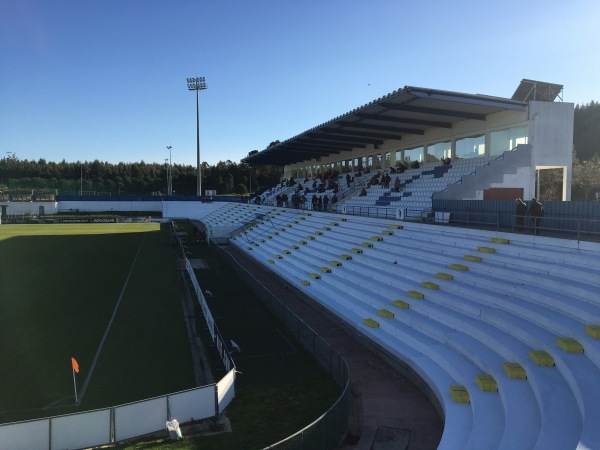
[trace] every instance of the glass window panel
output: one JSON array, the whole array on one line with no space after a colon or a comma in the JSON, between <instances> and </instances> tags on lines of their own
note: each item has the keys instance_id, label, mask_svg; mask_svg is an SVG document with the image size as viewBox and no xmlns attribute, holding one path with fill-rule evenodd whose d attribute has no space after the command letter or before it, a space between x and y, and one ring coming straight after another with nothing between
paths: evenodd
<instances>
[{"instance_id":1,"label":"glass window panel","mask_svg":"<svg viewBox=\"0 0 600 450\"><path fill-rule=\"evenodd\" d=\"M424 153L424 147L418 147L413 149L405 150L404 153L404 159L411 162L413 161L417 161L421 162L423 161Z\"/></svg>"},{"instance_id":2,"label":"glass window panel","mask_svg":"<svg viewBox=\"0 0 600 450\"><path fill-rule=\"evenodd\" d=\"M527 143L527 138L528 130L526 126L491 132L490 135L490 156L499 156L504 152L514 150L517 145Z\"/></svg>"},{"instance_id":3,"label":"glass window panel","mask_svg":"<svg viewBox=\"0 0 600 450\"><path fill-rule=\"evenodd\" d=\"M480 135L480 136L464 138L456 141L456 150L455 157L461 159L466 159L471 158L480 157L485 155L485 135Z\"/></svg>"},{"instance_id":4,"label":"glass window panel","mask_svg":"<svg viewBox=\"0 0 600 450\"><path fill-rule=\"evenodd\" d=\"M443 158L451 158L451 141L445 141L428 146L428 162L439 162Z\"/></svg>"}]
</instances>

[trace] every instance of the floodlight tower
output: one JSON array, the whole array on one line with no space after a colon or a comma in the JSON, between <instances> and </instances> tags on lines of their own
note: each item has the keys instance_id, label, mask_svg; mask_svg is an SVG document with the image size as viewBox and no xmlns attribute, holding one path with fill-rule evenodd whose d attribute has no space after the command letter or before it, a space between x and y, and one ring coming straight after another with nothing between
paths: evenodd
<instances>
[{"instance_id":1,"label":"floodlight tower","mask_svg":"<svg viewBox=\"0 0 600 450\"><path fill-rule=\"evenodd\" d=\"M172 194L172 161L171 154L172 146L168 146L166 147L169 151L169 163L167 175L167 195L171 196Z\"/></svg>"},{"instance_id":2,"label":"floodlight tower","mask_svg":"<svg viewBox=\"0 0 600 450\"><path fill-rule=\"evenodd\" d=\"M207 89L207 86L205 81L205 77L197 77L193 78L187 78L188 90L192 91L195 90L196 92L196 99L197 121L197 195L201 197L201 170L200 151L199 128L199 91Z\"/></svg>"}]
</instances>

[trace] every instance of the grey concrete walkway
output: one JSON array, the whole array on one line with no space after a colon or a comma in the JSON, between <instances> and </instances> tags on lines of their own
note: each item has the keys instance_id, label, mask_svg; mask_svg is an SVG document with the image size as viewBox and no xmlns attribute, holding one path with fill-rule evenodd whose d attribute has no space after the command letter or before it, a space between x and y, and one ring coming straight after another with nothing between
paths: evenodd
<instances>
[{"instance_id":1,"label":"grey concrete walkway","mask_svg":"<svg viewBox=\"0 0 600 450\"><path fill-rule=\"evenodd\" d=\"M361 337L353 334L339 321L327 315L291 285L234 247L228 245L227 250L252 274L295 313L343 356L349 367L353 401L348 438L341 448L343 450L367 450L400 449L420 450L435 449L441 438L443 428L443 424L435 408L424 394L400 372L367 346Z\"/></svg>"}]
</instances>

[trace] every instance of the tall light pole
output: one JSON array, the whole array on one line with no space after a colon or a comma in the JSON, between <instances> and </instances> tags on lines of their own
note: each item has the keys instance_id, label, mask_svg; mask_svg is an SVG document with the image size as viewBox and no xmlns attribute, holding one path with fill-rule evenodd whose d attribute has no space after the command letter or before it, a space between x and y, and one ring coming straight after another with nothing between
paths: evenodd
<instances>
[{"instance_id":1,"label":"tall light pole","mask_svg":"<svg viewBox=\"0 0 600 450\"><path fill-rule=\"evenodd\" d=\"M167 179L166 182L166 194L168 197L169 193L169 159L167 158L164 159L165 162Z\"/></svg>"},{"instance_id":2,"label":"tall light pole","mask_svg":"<svg viewBox=\"0 0 600 450\"><path fill-rule=\"evenodd\" d=\"M201 172L200 149L199 126L199 91L207 89L207 86L205 81L205 77L197 77L193 78L187 78L188 90L196 90L196 99L197 121L197 195L201 197Z\"/></svg>"},{"instance_id":3,"label":"tall light pole","mask_svg":"<svg viewBox=\"0 0 600 450\"><path fill-rule=\"evenodd\" d=\"M169 151L169 163L167 175L167 195L171 196L172 194L172 165L171 152L172 146L168 146L166 147Z\"/></svg>"}]
</instances>

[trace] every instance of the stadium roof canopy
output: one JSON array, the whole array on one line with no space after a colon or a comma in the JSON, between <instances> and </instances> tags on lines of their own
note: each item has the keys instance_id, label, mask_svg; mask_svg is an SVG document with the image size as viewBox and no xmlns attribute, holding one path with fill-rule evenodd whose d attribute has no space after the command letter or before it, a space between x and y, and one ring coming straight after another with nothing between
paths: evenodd
<instances>
[{"instance_id":1,"label":"stadium roof canopy","mask_svg":"<svg viewBox=\"0 0 600 450\"><path fill-rule=\"evenodd\" d=\"M527 103L518 100L474 94L469 94L408 86L400 89L271 147L244 158L242 162L254 165L286 165L346 152L372 144L376 147L391 139L399 140L408 135L424 135L426 130L434 128L451 128L457 121L474 120L484 121L487 115L506 110L525 111ZM339 159L346 159L342 154Z\"/></svg>"}]
</instances>

